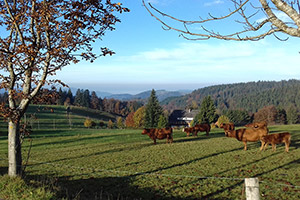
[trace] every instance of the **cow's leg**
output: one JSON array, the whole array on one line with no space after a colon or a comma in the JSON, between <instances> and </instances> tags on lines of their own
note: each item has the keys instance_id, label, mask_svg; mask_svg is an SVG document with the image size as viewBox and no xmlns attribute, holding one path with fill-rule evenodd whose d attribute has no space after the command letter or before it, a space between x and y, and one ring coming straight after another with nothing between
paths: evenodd
<instances>
[{"instance_id":1,"label":"cow's leg","mask_svg":"<svg viewBox=\"0 0 300 200\"><path fill-rule=\"evenodd\" d=\"M276 144L274 143L272 143L272 150L275 151L276 151Z\"/></svg>"},{"instance_id":2,"label":"cow's leg","mask_svg":"<svg viewBox=\"0 0 300 200\"><path fill-rule=\"evenodd\" d=\"M206 131L206 136L209 136L209 131Z\"/></svg>"},{"instance_id":3,"label":"cow's leg","mask_svg":"<svg viewBox=\"0 0 300 200\"><path fill-rule=\"evenodd\" d=\"M289 145L290 145L289 141L286 141L285 144L285 151L288 152L289 150Z\"/></svg>"},{"instance_id":4,"label":"cow's leg","mask_svg":"<svg viewBox=\"0 0 300 200\"><path fill-rule=\"evenodd\" d=\"M154 140L154 145L156 145L156 139L152 139Z\"/></svg>"},{"instance_id":5,"label":"cow's leg","mask_svg":"<svg viewBox=\"0 0 300 200\"><path fill-rule=\"evenodd\" d=\"M262 141L261 140L261 144L260 151L264 150L263 149L263 147L265 151L265 147L266 143Z\"/></svg>"},{"instance_id":6,"label":"cow's leg","mask_svg":"<svg viewBox=\"0 0 300 200\"><path fill-rule=\"evenodd\" d=\"M242 142L244 143L244 149L246 152L247 148L247 142L246 141Z\"/></svg>"},{"instance_id":7,"label":"cow's leg","mask_svg":"<svg viewBox=\"0 0 300 200\"><path fill-rule=\"evenodd\" d=\"M266 150L269 145L269 143L267 141L264 146L264 152Z\"/></svg>"}]
</instances>

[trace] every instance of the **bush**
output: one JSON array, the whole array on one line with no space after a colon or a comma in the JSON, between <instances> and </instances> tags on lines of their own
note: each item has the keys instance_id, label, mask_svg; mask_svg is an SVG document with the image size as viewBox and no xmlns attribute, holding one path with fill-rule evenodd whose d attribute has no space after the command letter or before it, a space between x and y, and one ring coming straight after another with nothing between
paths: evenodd
<instances>
[{"instance_id":1,"label":"bush","mask_svg":"<svg viewBox=\"0 0 300 200\"><path fill-rule=\"evenodd\" d=\"M90 128L96 126L96 123L89 118L87 118L84 123L84 126L88 128Z\"/></svg>"}]
</instances>

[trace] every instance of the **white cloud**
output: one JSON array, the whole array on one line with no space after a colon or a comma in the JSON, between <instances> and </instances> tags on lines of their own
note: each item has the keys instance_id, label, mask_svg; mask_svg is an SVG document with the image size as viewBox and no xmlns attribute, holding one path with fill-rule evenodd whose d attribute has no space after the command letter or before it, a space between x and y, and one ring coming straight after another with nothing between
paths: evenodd
<instances>
[{"instance_id":1,"label":"white cloud","mask_svg":"<svg viewBox=\"0 0 300 200\"><path fill-rule=\"evenodd\" d=\"M278 80L295 78L299 79L300 75L297 64L299 62L300 56L295 42L274 42L277 44L267 42L267 40L256 42L232 42L228 41L216 42L205 41L197 43L189 42L179 44L172 48L157 48L150 51L143 51L129 57L122 57L118 56L110 58L99 60L99 62L87 65L83 63L77 67L68 67L62 71L65 77L61 79L66 82L71 82L76 77L83 82L128 83L137 83L160 84L168 83L175 84L200 83L215 83L226 83L243 82L263 80Z\"/></svg>"},{"instance_id":2,"label":"white cloud","mask_svg":"<svg viewBox=\"0 0 300 200\"><path fill-rule=\"evenodd\" d=\"M212 6L222 4L225 2L221 0L213 0L215 1L211 1L209 2L204 4L204 6Z\"/></svg>"},{"instance_id":3,"label":"white cloud","mask_svg":"<svg viewBox=\"0 0 300 200\"><path fill-rule=\"evenodd\" d=\"M296 64L299 60L299 56L296 49L293 55L285 48L275 47L264 41L256 43L250 42L241 43L235 42L223 42L212 45L201 43L184 43L172 49L155 49L152 51L141 52L128 59L122 61L126 62L130 62L131 69L135 69L134 73L143 74L143 80L151 81L157 79L164 81L172 81L177 80L178 82L187 81L199 81L208 82L225 80L233 82L239 81L264 80L270 80L282 77L282 79L291 76L300 76L300 72L296 74Z\"/></svg>"},{"instance_id":4,"label":"white cloud","mask_svg":"<svg viewBox=\"0 0 300 200\"><path fill-rule=\"evenodd\" d=\"M278 18L284 22L290 22L292 21L290 17L288 15L281 11L274 11L274 13ZM263 17L258 19L255 21L258 23L260 23L267 19L267 17Z\"/></svg>"}]
</instances>

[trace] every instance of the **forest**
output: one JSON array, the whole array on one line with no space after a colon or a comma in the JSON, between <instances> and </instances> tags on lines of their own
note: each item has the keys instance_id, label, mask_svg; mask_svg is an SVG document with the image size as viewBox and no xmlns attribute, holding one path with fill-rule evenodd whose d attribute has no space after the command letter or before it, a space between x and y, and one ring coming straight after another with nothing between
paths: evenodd
<instances>
[{"instance_id":1,"label":"forest","mask_svg":"<svg viewBox=\"0 0 300 200\"><path fill-rule=\"evenodd\" d=\"M255 113L260 109L267 106L274 106L278 108L287 110L291 108L298 110L300 109L300 80L290 80L286 81L284 80L279 82L273 81L264 81L241 83L217 85L198 89L189 94L179 97L174 97L168 98L161 102L161 105L168 110L179 109L186 109L190 108L194 109L199 107L204 97L211 96L217 109L220 113L229 110L246 110L249 112Z\"/></svg>"}]
</instances>

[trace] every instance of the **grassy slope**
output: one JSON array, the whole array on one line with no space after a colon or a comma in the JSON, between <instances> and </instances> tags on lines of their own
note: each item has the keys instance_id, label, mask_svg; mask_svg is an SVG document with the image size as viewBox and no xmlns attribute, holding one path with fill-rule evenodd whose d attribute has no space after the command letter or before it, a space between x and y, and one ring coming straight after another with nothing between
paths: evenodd
<instances>
[{"instance_id":1,"label":"grassy slope","mask_svg":"<svg viewBox=\"0 0 300 200\"><path fill-rule=\"evenodd\" d=\"M142 135L140 130L101 130L89 129L39 130L32 133L33 140L30 158L26 171L26 179L29 189L23 189L25 199L31 199L30 194L42 196L34 199L45 199L51 193L53 199L135 199L242 199L246 197L243 192L243 177L260 177L260 190L265 199L300 199L300 140L300 125L289 126L276 126L270 127L270 132L287 131L292 132L292 143L289 153L284 153L284 145L278 145L277 152L272 152L270 147L266 152L258 152L260 143L249 143L249 150L244 152L242 143L232 138L225 138L221 129L214 129L209 137L202 135L198 137L187 137L180 131L175 131L173 144L165 144L165 141L159 141L157 145L152 145L152 141L146 136ZM7 140L3 136L0 140L0 169L2 174L6 173L7 167ZM31 142L25 140L23 148L23 156L25 160ZM9 195L0 192L0 198L8 197ZM0 179L0 183L5 182L5 175ZM44 194L33 189L38 187L38 191L45 190ZM296 184L298 188L289 187Z\"/></svg>"},{"instance_id":2,"label":"grassy slope","mask_svg":"<svg viewBox=\"0 0 300 200\"><path fill-rule=\"evenodd\" d=\"M30 105L23 120L24 121L26 120L32 127L34 129L63 129L72 127L73 128L84 128L84 122L87 117L91 118L98 125L100 121L106 123L110 120L115 121L116 117L117 116L109 113L91 109L71 106L70 119L68 119L67 114L66 107L62 106L44 105ZM7 135L7 123L4 123L0 118L0 136Z\"/></svg>"}]
</instances>

